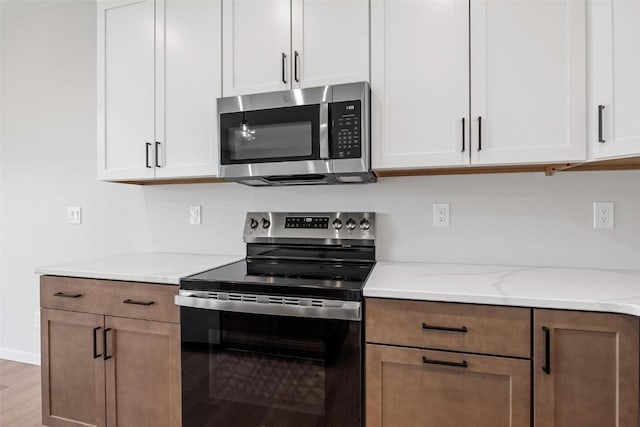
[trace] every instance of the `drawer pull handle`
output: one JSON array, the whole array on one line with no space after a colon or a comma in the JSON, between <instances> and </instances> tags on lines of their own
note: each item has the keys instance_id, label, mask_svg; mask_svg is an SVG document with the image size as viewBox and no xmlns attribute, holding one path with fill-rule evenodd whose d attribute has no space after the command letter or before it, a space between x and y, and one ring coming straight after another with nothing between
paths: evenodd
<instances>
[{"instance_id":1,"label":"drawer pull handle","mask_svg":"<svg viewBox=\"0 0 640 427\"><path fill-rule=\"evenodd\" d=\"M464 360L461 362L454 362L437 360L429 359L428 357L424 356L423 357L423 363L426 364L431 364L449 366L454 367L467 368L468 366L467 362L468 361Z\"/></svg>"},{"instance_id":2,"label":"drawer pull handle","mask_svg":"<svg viewBox=\"0 0 640 427\"><path fill-rule=\"evenodd\" d=\"M145 306L149 306L154 304L154 301L137 301L129 299L125 299L127 300L121 301L125 304L141 305Z\"/></svg>"},{"instance_id":3,"label":"drawer pull handle","mask_svg":"<svg viewBox=\"0 0 640 427\"><path fill-rule=\"evenodd\" d=\"M459 328L453 327L436 326L423 323L422 324L422 329L425 330L434 330L441 331L456 332L467 333L468 331L467 327L463 326Z\"/></svg>"},{"instance_id":4,"label":"drawer pull handle","mask_svg":"<svg viewBox=\"0 0 640 427\"><path fill-rule=\"evenodd\" d=\"M83 294L70 294L62 292L57 292L53 295L57 297L72 298L78 298L83 296Z\"/></svg>"},{"instance_id":5,"label":"drawer pull handle","mask_svg":"<svg viewBox=\"0 0 640 427\"><path fill-rule=\"evenodd\" d=\"M551 375L551 347L550 349L551 344L550 329L543 325L542 329L544 333L545 345L545 364L542 368L547 375Z\"/></svg>"},{"instance_id":6,"label":"drawer pull handle","mask_svg":"<svg viewBox=\"0 0 640 427\"><path fill-rule=\"evenodd\" d=\"M109 328L104 329L103 340L103 351L104 355L103 358L105 361L111 359L113 355L108 355L107 347L108 339L108 333L113 329Z\"/></svg>"},{"instance_id":7,"label":"drawer pull handle","mask_svg":"<svg viewBox=\"0 0 640 427\"><path fill-rule=\"evenodd\" d=\"M93 330L93 358L96 359L103 355L102 354L98 354L97 351L97 336L96 332L100 330L102 328L100 327L95 327Z\"/></svg>"}]
</instances>

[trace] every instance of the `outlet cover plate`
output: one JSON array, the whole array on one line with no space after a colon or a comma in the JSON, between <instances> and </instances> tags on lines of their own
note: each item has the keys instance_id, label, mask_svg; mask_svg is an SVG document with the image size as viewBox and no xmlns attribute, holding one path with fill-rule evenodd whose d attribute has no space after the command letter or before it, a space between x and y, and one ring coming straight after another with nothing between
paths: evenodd
<instances>
[{"instance_id":1,"label":"outlet cover plate","mask_svg":"<svg viewBox=\"0 0 640 427\"><path fill-rule=\"evenodd\" d=\"M614 202L593 202L593 214L594 228L614 228Z\"/></svg>"},{"instance_id":2,"label":"outlet cover plate","mask_svg":"<svg viewBox=\"0 0 640 427\"><path fill-rule=\"evenodd\" d=\"M433 203L433 227L450 227L450 207L449 203Z\"/></svg>"}]
</instances>

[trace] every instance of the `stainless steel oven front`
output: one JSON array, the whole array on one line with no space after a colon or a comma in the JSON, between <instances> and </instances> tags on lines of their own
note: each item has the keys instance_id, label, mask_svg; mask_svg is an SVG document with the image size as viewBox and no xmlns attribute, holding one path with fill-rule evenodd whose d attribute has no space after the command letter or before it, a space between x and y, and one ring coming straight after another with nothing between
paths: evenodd
<instances>
[{"instance_id":1,"label":"stainless steel oven front","mask_svg":"<svg viewBox=\"0 0 640 427\"><path fill-rule=\"evenodd\" d=\"M181 305L183 420L184 427L316 427L320 426L357 427L362 426L362 350L363 333L359 302L350 301L343 307L336 307L337 301L329 301L332 307L293 305L284 301L282 297L272 297L274 301L257 304L250 297L260 298L265 296L241 296L202 295L182 291L176 301Z\"/></svg>"},{"instance_id":2,"label":"stainless steel oven front","mask_svg":"<svg viewBox=\"0 0 640 427\"><path fill-rule=\"evenodd\" d=\"M252 185L281 185L302 184L363 183L375 181L375 176L370 169L370 126L369 87L366 82L355 83L224 98L218 99L219 127L219 177Z\"/></svg>"}]
</instances>

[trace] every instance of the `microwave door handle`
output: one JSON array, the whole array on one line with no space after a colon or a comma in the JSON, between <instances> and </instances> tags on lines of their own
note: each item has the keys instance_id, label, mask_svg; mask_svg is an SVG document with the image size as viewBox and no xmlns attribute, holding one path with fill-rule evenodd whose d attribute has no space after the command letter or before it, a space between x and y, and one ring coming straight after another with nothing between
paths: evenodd
<instances>
[{"instance_id":1,"label":"microwave door handle","mask_svg":"<svg viewBox=\"0 0 640 427\"><path fill-rule=\"evenodd\" d=\"M329 159L329 136L330 132L329 119L328 109L329 105L328 103L321 103L320 106L320 118L319 116L320 134L319 142L320 148L320 159L327 160Z\"/></svg>"}]
</instances>

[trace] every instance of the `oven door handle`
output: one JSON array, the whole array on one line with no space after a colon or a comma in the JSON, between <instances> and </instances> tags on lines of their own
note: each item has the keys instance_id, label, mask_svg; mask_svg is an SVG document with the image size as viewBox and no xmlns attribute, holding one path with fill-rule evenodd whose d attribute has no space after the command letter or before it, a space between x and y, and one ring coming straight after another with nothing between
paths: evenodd
<instances>
[{"instance_id":1,"label":"oven door handle","mask_svg":"<svg viewBox=\"0 0 640 427\"><path fill-rule=\"evenodd\" d=\"M320 103L319 128L320 133L319 137L320 159L326 160L330 159L329 152L329 137L330 133L329 114L329 103Z\"/></svg>"},{"instance_id":2,"label":"oven door handle","mask_svg":"<svg viewBox=\"0 0 640 427\"><path fill-rule=\"evenodd\" d=\"M182 307L255 314L298 317L308 318L331 319L355 321L361 321L361 303L356 301L331 301L334 306L290 305L279 303L270 303L228 300L224 300L190 295L175 295L175 304Z\"/></svg>"}]
</instances>

